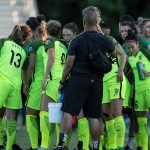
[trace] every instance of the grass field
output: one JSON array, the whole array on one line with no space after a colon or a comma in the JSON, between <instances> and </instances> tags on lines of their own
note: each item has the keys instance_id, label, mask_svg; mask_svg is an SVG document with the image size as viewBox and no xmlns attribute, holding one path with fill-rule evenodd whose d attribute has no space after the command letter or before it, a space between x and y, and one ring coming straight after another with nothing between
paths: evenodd
<instances>
[{"instance_id":1,"label":"grass field","mask_svg":"<svg viewBox=\"0 0 150 150\"><path fill-rule=\"evenodd\" d=\"M26 128L21 128L17 130L16 139L16 143L24 150L26 150L31 147L30 144L29 138L27 133ZM77 142L77 133L75 129L72 134L71 143L70 141L69 148L70 150L74 150L75 146L76 148ZM56 137L54 134L54 140L53 138L52 147L51 145L50 150L53 150L55 143L55 137ZM21 122L20 116L18 119L18 126L20 126ZM150 118L148 119L149 123L149 128L150 126ZM149 136L150 134L150 128L149 130ZM150 144L150 139L149 142ZM128 133L128 130L127 131Z\"/></svg>"},{"instance_id":2,"label":"grass field","mask_svg":"<svg viewBox=\"0 0 150 150\"><path fill-rule=\"evenodd\" d=\"M16 137L16 143L24 150L26 150L31 147L30 144L29 138L27 132L25 128L19 128L21 129L17 130ZM76 130L74 130L72 134L72 136L69 146L70 150L74 150L75 146L76 148L77 142L77 137ZM54 133L54 136L52 144L50 148L50 150L53 150L54 146L56 142L55 143L56 139L55 140L56 136Z\"/></svg>"}]
</instances>

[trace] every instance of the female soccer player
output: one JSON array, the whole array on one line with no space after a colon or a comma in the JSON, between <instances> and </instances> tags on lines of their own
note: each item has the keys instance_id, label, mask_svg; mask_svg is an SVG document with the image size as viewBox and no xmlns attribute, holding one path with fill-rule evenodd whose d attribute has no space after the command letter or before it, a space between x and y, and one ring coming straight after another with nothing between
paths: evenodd
<instances>
[{"instance_id":1,"label":"female soccer player","mask_svg":"<svg viewBox=\"0 0 150 150\"><path fill-rule=\"evenodd\" d=\"M119 149L123 149L124 145L125 133L125 125L124 120L122 116L122 109L123 99L125 98L126 84L123 71L126 61L126 56L120 45L113 37L109 36L107 36L114 44L115 47L117 52L118 56L115 57L113 61L114 61L112 68L112 71L104 76L103 83L103 99L102 103L103 103L102 107L103 109L103 113L105 117L106 121L106 129L108 138L108 142L106 143L109 143L108 148L109 149L114 149L118 148ZM101 28L100 28L99 24L101 20L100 16L100 12L96 8L95 10L97 13L97 25L100 32L101 32ZM117 58L120 57L120 64Z\"/></svg>"},{"instance_id":2,"label":"female soccer player","mask_svg":"<svg viewBox=\"0 0 150 150\"><path fill-rule=\"evenodd\" d=\"M144 19L140 21L139 24L140 30L142 33L142 38L141 36L139 43L140 41L140 46L144 55L150 60L150 19Z\"/></svg>"},{"instance_id":3,"label":"female soccer player","mask_svg":"<svg viewBox=\"0 0 150 150\"><path fill-rule=\"evenodd\" d=\"M131 105L134 103L134 77L133 73L131 74L131 69L127 70L125 68L125 73L126 79L125 77L126 83L126 90L125 99L123 105L123 113L128 115L130 120L129 134L128 137L129 137L127 143L126 147L124 148L128 149L130 149L128 148L133 149L134 145L134 135L136 130L135 130L137 127L137 120L134 112L134 108L133 107L135 106ZM136 28L133 23L134 22L125 21L124 19L124 22L120 22L120 33L123 40L124 41L128 34L128 31L131 30L136 34L137 32ZM129 51L127 51L125 43L123 43L122 47L124 51L128 57L131 55ZM128 75L129 73L130 75Z\"/></svg>"},{"instance_id":4,"label":"female soccer player","mask_svg":"<svg viewBox=\"0 0 150 150\"><path fill-rule=\"evenodd\" d=\"M124 120L122 116L122 109L123 101L125 98L126 87L126 83L123 71L126 61L126 56L120 45L112 37L108 36L108 38L110 38L114 44L118 55L116 58L114 58L111 72L106 74L104 77L103 82L103 99L102 103L103 103L102 107L103 109L103 113L105 117L106 123L106 129L108 137L108 149L114 149L119 148L117 149L122 149L124 148L125 130L125 125ZM120 64L117 57L119 56Z\"/></svg>"},{"instance_id":5,"label":"female soccer player","mask_svg":"<svg viewBox=\"0 0 150 150\"><path fill-rule=\"evenodd\" d=\"M65 42L67 42L68 46L70 42L75 36L76 36L80 33L79 32L77 25L73 22L69 23L68 23L63 26L62 35Z\"/></svg>"},{"instance_id":6,"label":"female soccer player","mask_svg":"<svg viewBox=\"0 0 150 150\"><path fill-rule=\"evenodd\" d=\"M128 60L133 70L135 81L135 108L136 114L138 118L138 122L139 130L137 134L136 135L136 139L137 147L141 147L142 149L143 150L148 150L148 136L147 117L147 111L150 110L150 101L149 97L150 93L150 63L147 57L142 53L142 49L140 50L139 42L138 37L131 32L130 32L126 38L125 41L127 42L125 42L127 49L131 54L131 55Z\"/></svg>"},{"instance_id":7,"label":"female soccer player","mask_svg":"<svg viewBox=\"0 0 150 150\"><path fill-rule=\"evenodd\" d=\"M58 91L59 81L60 81L64 65L66 58L66 54L67 50L64 44L63 45L63 41L60 40L61 29L61 25L59 21L55 20L50 20L48 23L48 32L50 36L49 36L45 42L45 49L47 53L48 57L48 59L46 63L46 69L42 85L42 90L45 90L45 94L44 92L41 103L40 116L40 127L42 139L41 144L41 149L48 149L49 147L49 136L50 132L53 132L52 124L49 124L48 119L48 103L54 103L59 101L59 99L60 95Z\"/></svg>"},{"instance_id":8,"label":"female soccer player","mask_svg":"<svg viewBox=\"0 0 150 150\"><path fill-rule=\"evenodd\" d=\"M22 107L21 92L21 88L22 80L21 73L24 62L26 58L26 52L22 49L23 44L28 36L30 32L30 28L26 26L24 26L16 25L13 30L13 31L9 37L5 39L1 39L0 56L0 89L1 93L0 100L0 109L3 105L6 107L7 127L7 142L6 149L9 150L11 149L15 139L16 131L16 110L20 109Z\"/></svg>"},{"instance_id":9,"label":"female soccer player","mask_svg":"<svg viewBox=\"0 0 150 150\"><path fill-rule=\"evenodd\" d=\"M42 87L41 87L44 76L44 59L46 59L47 55L45 51L44 42L47 38L48 37L46 28L44 27L46 26L39 26L36 30L36 38L34 42L30 43L29 52L30 56L29 61L28 72L28 76L25 85L27 87L29 87L29 81L33 74L33 80L30 87L27 103L26 114L26 121L27 129L30 139L32 149L36 149L39 147L38 142L38 128L37 117L39 114L40 107L41 101L42 91Z\"/></svg>"}]
</instances>

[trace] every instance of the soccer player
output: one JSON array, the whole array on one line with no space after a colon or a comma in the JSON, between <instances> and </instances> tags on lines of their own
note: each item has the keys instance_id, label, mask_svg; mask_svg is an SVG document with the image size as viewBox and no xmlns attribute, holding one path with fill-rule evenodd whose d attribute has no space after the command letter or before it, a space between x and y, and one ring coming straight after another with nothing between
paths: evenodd
<instances>
[{"instance_id":1,"label":"soccer player","mask_svg":"<svg viewBox=\"0 0 150 150\"><path fill-rule=\"evenodd\" d=\"M139 43L140 41L140 46L144 55L150 60L150 19L146 18L147 19L142 18L144 19L140 21L139 24L140 30L142 33L142 38L141 36Z\"/></svg>"},{"instance_id":2,"label":"soccer player","mask_svg":"<svg viewBox=\"0 0 150 150\"><path fill-rule=\"evenodd\" d=\"M103 33L106 35L110 35L111 32L110 27L109 25L103 22L101 22L100 25L101 28Z\"/></svg>"},{"instance_id":3,"label":"soccer player","mask_svg":"<svg viewBox=\"0 0 150 150\"><path fill-rule=\"evenodd\" d=\"M125 67L125 71L124 69L125 74L126 86L126 90L125 99L123 103L123 114L127 114L129 116L130 122L128 139L127 144L125 148L126 149L133 149L134 145L134 136L137 126L137 120L135 115L133 106L134 100L134 76L132 71L131 70L133 69L129 69L127 70L128 67ZM120 24L120 33L121 37L123 40L124 41L128 34L128 31L131 30L136 34L137 32L136 28L133 23L133 22L123 20ZM125 43L123 43L122 47L124 51L128 57L131 55L129 51L127 51Z\"/></svg>"},{"instance_id":4,"label":"soccer player","mask_svg":"<svg viewBox=\"0 0 150 150\"><path fill-rule=\"evenodd\" d=\"M7 141L6 150L10 150L11 149L15 139L16 131L16 110L20 109L22 107L21 92L21 86L22 82L21 73L24 62L26 58L27 52L24 51L22 47L24 43L30 32L30 28L26 26L24 26L16 25L13 30L11 34L8 38L0 40L1 45L0 50L0 89L1 93L0 100L0 109L3 105L6 107L7 127Z\"/></svg>"},{"instance_id":5,"label":"soccer player","mask_svg":"<svg viewBox=\"0 0 150 150\"><path fill-rule=\"evenodd\" d=\"M133 70L134 75L135 79L135 109L138 121L139 130L137 134L136 135L136 141L138 149L140 146L142 149L143 150L148 150L148 136L147 117L147 111L150 110L150 68L150 63L146 56L142 53L142 48L140 51L139 41L137 35L134 35L134 33L130 32L126 38L125 41L127 42L125 42L127 49L131 54L131 55L128 60Z\"/></svg>"},{"instance_id":6,"label":"soccer player","mask_svg":"<svg viewBox=\"0 0 150 150\"><path fill-rule=\"evenodd\" d=\"M40 128L42 139L41 144L41 148L39 149L48 149L49 147L49 135L53 133L54 131L55 124L49 124L48 119L48 103L54 103L59 101L60 94L59 94L58 90L59 82L61 78L61 75L63 70L64 64L66 60L66 55L67 49L63 43L64 42L60 40L61 29L61 25L59 21L55 20L50 20L48 23L48 32L50 36L46 39L45 44L45 49L47 53L48 57L48 59L46 62L46 70L44 76L44 78L42 84L42 90L45 90L45 94L44 92L41 103L40 114Z\"/></svg>"},{"instance_id":7,"label":"soccer player","mask_svg":"<svg viewBox=\"0 0 150 150\"><path fill-rule=\"evenodd\" d=\"M103 79L104 88L103 91L103 99L102 104L103 102L102 109L103 107L103 112L106 122L106 129L108 137L108 142L107 149L120 149L120 150L124 149L125 129L125 125L124 120L122 116L122 109L123 101L125 98L126 87L126 83L123 71L124 67L126 63L126 56L120 45L115 39L110 36L107 37L114 43L118 56L115 56L117 57L113 59L113 64L111 72L106 74L105 75ZM119 59L120 61L120 62L118 61Z\"/></svg>"},{"instance_id":8,"label":"soccer player","mask_svg":"<svg viewBox=\"0 0 150 150\"><path fill-rule=\"evenodd\" d=\"M41 26L38 26L36 30L36 38L30 45L28 52L29 50L30 59L29 57L28 76L26 82L23 86L27 86L23 88L27 90L26 93L28 92L29 85L29 81L33 74L33 80L31 84L28 96L26 107L26 123L27 129L30 139L32 149L36 149L39 147L38 142L38 134L39 136L38 129L37 117L39 114L40 107L41 101L42 91L42 87L41 87L44 76L44 59L46 59L47 55L45 51L44 43L47 38L48 37L46 28Z\"/></svg>"},{"instance_id":9,"label":"soccer player","mask_svg":"<svg viewBox=\"0 0 150 150\"><path fill-rule=\"evenodd\" d=\"M77 25L73 22L69 22L71 23L68 23L63 26L62 35L65 42L69 45L70 41L74 39L73 38L79 34L79 31Z\"/></svg>"}]
</instances>

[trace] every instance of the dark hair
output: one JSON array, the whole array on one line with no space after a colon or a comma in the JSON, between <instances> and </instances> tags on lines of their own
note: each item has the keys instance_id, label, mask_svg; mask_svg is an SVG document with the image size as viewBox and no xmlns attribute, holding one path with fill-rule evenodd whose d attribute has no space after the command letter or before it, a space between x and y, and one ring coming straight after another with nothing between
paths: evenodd
<instances>
[{"instance_id":1,"label":"dark hair","mask_svg":"<svg viewBox=\"0 0 150 150\"><path fill-rule=\"evenodd\" d=\"M37 18L37 19L40 24L43 20L44 21L46 22L46 18L45 15L41 14L42 15L38 15Z\"/></svg>"},{"instance_id":2,"label":"dark hair","mask_svg":"<svg viewBox=\"0 0 150 150\"><path fill-rule=\"evenodd\" d=\"M72 22L70 23L68 23L64 25L63 29L66 28L64 29L69 29L70 30L74 33L79 34L79 30L76 24L77 23Z\"/></svg>"},{"instance_id":3,"label":"dark hair","mask_svg":"<svg viewBox=\"0 0 150 150\"><path fill-rule=\"evenodd\" d=\"M130 27L130 31L131 29L135 35L136 34L138 33L137 29L134 24L135 23L129 22L123 22L119 25L124 26L129 26Z\"/></svg>"},{"instance_id":4,"label":"dark hair","mask_svg":"<svg viewBox=\"0 0 150 150\"><path fill-rule=\"evenodd\" d=\"M16 25L13 30L10 36L9 35L9 39L13 40L14 42L20 45L24 44L23 43L26 39L29 34L30 30L30 28L29 27L24 25L25 26Z\"/></svg>"},{"instance_id":5,"label":"dark hair","mask_svg":"<svg viewBox=\"0 0 150 150\"><path fill-rule=\"evenodd\" d=\"M124 15L120 17L119 21L120 23L127 22L134 22L134 18L130 15Z\"/></svg>"},{"instance_id":6,"label":"dark hair","mask_svg":"<svg viewBox=\"0 0 150 150\"><path fill-rule=\"evenodd\" d=\"M59 37L61 32L61 23L57 20L52 20L48 21L47 25L47 29L49 34L54 37Z\"/></svg>"},{"instance_id":7,"label":"dark hair","mask_svg":"<svg viewBox=\"0 0 150 150\"><path fill-rule=\"evenodd\" d=\"M100 27L106 29L110 29L110 28L109 24L107 24L103 22L101 22L100 25Z\"/></svg>"},{"instance_id":8,"label":"dark hair","mask_svg":"<svg viewBox=\"0 0 150 150\"><path fill-rule=\"evenodd\" d=\"M40 36L45 33L47 33L47 23L44 21L42 21L40 26L38 27L37 27L36 31Z\"/></svg>"},{"instance_id":9,"label":"dark hair","mask_svg":"<svg viewBox=\"0 0 150 150\"><path fill-rule=\"evenodd\" d=\"M125 42L130 41L137 41L137 43L139 39L137 34L136 34L131 30L129 30L128 33L127 37L125 38Z\"/></svg>"},{"instance_id":10,"label":"dark hair","mask_svg":"<svg viewBox=\"0 0 150 150\"><path fill-rule=\"evenodd\" d=\"M139 27L143 27L146 22L150 22L150 19L148 18L139 17L138 19L138 23Z\"/></svg>"},{"instance_id":11,"label":"dark hair","mask_svg":"<svg viewBox=\"0 0 150 150\"><path fill-rule=\"evenodd\" d=\"M30 17L26 22L26 24L33 30L31 31L35 31L38 26L40 26L40 22L39 24L37 17Z\"/></svg>"},{"instance_id":12,"label":"dark hair","mask_svg":"<svg viewBox=\"0 0 150 150\"><path fill-rule=\"evenodd\" d=\"M97 23L97 16L96 12L98 11L99 12L97 7L91 6L86 8L82 11L83 19L84 23L88 25L96 25Z\"/></svg>"}]
</instances>

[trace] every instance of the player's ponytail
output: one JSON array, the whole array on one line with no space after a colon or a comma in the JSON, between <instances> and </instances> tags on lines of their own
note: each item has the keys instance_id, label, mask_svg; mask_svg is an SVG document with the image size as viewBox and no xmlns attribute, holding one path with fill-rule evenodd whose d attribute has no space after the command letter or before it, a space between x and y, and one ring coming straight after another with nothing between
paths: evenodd
<instances>
[{"instance_id":1,"label":"player's ponytail","mask_svg":"<svg viewBox=\"0 0 150 150\"><path fill-rule=\"evenodd\" d=\"M25 25L23 25L22 27L21 25L22 37L22 42L24 42L30 33L31 32L29 27Z\"/></svg>"},{"instance_id":2,"label":"player's ponytail","mask_svg":"<svg viewBox=\"0 0 150 150\"><path fill-rule=\"evenodd\" d=\"M12 40L19 45L22 45L28 35L30 30L29 27L25 26L15 25L15 26L12 32L8 38Z\"/></svg>"},{"instance_id":3,"label":"player's ponytail","mask_svg":"<svg viewBox=\"0 0 150 150\"><path fill-rule=\"evenodd\" d=\"M138 24L140 28L144 28L143 27L145 23L150 21L150 19L148 18L139 17L138 20Z\"/></svg>"},{"instance_id":4,"label":"player's ponytail","mask_svg":"<svg viewBox=\"0 0 150 150\"><path fill-rule=\"evenodd\" d=\"M15 25L15 26L12 32L9 37L9 38L15 42L20 45L21 42L22 44L22 33L20 25Z\"/></svg>"}]
</instances>

